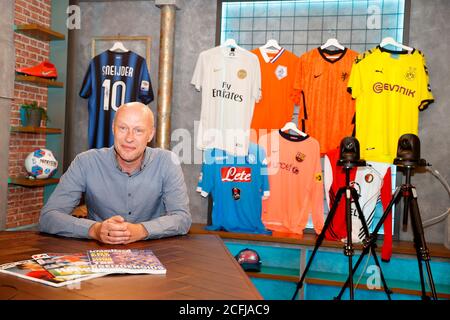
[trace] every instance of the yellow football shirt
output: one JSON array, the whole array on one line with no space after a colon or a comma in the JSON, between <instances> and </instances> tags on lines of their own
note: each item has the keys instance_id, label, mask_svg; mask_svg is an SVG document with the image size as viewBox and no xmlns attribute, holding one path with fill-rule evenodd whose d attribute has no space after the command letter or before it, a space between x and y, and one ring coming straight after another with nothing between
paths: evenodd
<instances>
[{"instance_id":1,"label":"yellow football shirt","mask_svg":"<svg viewBox=\"0 0 450 320\"><path fill-rule=\"evenodd\" d=\"M429 83L428 73L424 54L415 48L410 54L406 51L398 52L385 49L379 46L358 56L353 65L348 85L349 89L356 100L356 137L359 141L361 157L366 160L391 163L396 156L398 140L401 135L408 133L418 134L418 124L419 110L424 110L434 100Z\"/></svg>"}]
</instances>

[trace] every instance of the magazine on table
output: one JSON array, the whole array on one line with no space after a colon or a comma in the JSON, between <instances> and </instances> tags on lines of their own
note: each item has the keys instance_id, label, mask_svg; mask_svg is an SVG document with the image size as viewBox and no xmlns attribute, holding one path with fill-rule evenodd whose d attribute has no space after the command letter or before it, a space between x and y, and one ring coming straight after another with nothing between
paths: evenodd
<instances>
[{"instance_id":1,"label":"magazine on table","mask_svg":"<svg viewBox=\"0 0 450 320\"><path fill-rule=\"evenodd\" d=\"M166 274L166 269L160 261L150 249L111 249L109 250L88 250L87 254L92 270L96 272L119 273L144 274Z\"/></svg>"},{"instance_id":2,"label":"magazine on table","mask_svg":"<svg viewBox=\"0 0 450 320\"><path fill-rule=\"evenodd\" d=\"M55 278L63 280L69 280L78 278L83 276L95 274L91 269L87 255L84 253L44 253L42 254L37 254L32 256L33 259L46 270L54 276Z\"/></svg>"},{"instance_id":3,"label":"magazine on table","mask_svg":"<svg viewBox=\"0 0 450 320\"><path fill-rule=\"evenodd\" d=\"M25 279L55 287L60 287L65 286L76 283L86 280L96 278L105 275L104 273L99 273L87 275L82 275L78 278L69 280L59 277L55 277L39 264L35 261L31 259L8 263L0 265L0 273L8 274Z\"/></svg>"}]
</instances>

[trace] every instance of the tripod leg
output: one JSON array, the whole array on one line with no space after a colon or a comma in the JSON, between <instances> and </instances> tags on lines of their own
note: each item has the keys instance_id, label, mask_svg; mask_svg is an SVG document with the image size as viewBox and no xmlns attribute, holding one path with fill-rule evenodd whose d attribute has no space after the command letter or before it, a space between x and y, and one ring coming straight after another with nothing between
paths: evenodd
<instances>
[{"instance_id":1,"label":"tripod leg","mask_svg":"<svg viewBox=\"0 0 450 320\"><path fill-rule=\"evenodd\" d=\"M384 290L387 295L389 300L391 300L390 295L392 292L387 286L379 261L376 254L376 236L372 239L369 235L369 231L361 208L358 201L359 197L355 189L352 189L352 196L355 202L355 205L365 233L366 237L363 241L363 250L353 269L353 274L355 274L362 260L367 253L371 250L376 264L380 271L380 276L383 284ZM381 226L386 218L394 203L397 202L400 195L400 188L397 188L391 201L388 205L383 215L378 224ZM349 277L347 279L338 295L335 299L339 299L340 300L343 294L349 283ZM377 228L374 229L377 230Z\"/></svg>"},{"instance_id":2,"label":"tripod leg","mask_svg":"<svg viewBox=\"0 0 450 320\"><path fill-rule=\"evenodd\" d=\"M369 228L368 227L363 213L358 200L358 195L355 189L352 189L352 195L355 199L355 205L357 209L358 215L362 225L365 234L365 238L363 241L364 247L370 247L375 263L378 268L380 272L380 277L383 284L384 290L389 300L391 300L390 296L391 292L387 286L377 255L376 250L377 245L376 244L376 238L374 242L370 240ZM389 204L387 208L389 209ZM354 273L357 270L355 269ZM388 209L387 213L389 213ZM395 196L394 199L395 202ZM384 219L383 222L384 224Z\"/></svg>"},{"instance_id":3,"label":"tripod leg","mask_svg":"<svg viewBox=\"0 0 450 320\"><path fill-rule=\"evenodd\" d=\"M313 251L309 259L300 279L298 283L294 294L291 300L295 300L295 299L301 287L302 287L307 274L318 249L321 245L325 237L326 232L335 214L340 200L346 188L342 188L338 190L335 200L329 213L327 217L322 230L316 241Z\"/></svg>"},{"instance_id":4,"label":"tripod leg","mask_svg":"<svg viewBox=\"0 0 450 320\"><path fill-rule=\"evenodd\" d=\"M388 298L388 300L391 300L391 296L392 292L388 287L381 268L378 258L377 259L375 248L370 246L371 247L367 246L363 250L353 269L353 274L355 274L364 257L366 256L370 249L371 251L373 256L376 264L380 271L380 277L383 284L383 287L386 294ZM335 299L340 300L348 285L350 280L348 277L347 279L338 295Z\"/></svg>"},{"instance_id":5,"label":"tripod leg","mask_svg":"<svg viewBox=\"0 0 450 320\"><path fill-rule=\"evenodd\" d=\"M380 276L383 286L385 292L388 298L388 300L391 300L391 296L392 292L388 287L380 264L378 258L376 254L375 245L370 246L375 263L377 266L380 272Z\"/></svg>"},{"instance_id":6,"label":"tripod leg","mask_svg":"<svg viewBox=\"0 0 450 320\"><path fill-rule=\"evenodd\" d=\"M411 221L412 226L413 230L414 239L419 267L420 276L421 280L422 292L422 299L427 299L425 288L424 278L422 265L421 261L425 262L428 278L433 299L437 301L437 296L435 287L431 271L429 250L428 250L424 235L424 232L417 201L417 195L415 187L411 187L412 196L410 205Z\"/></svg>"},{"instance_id":7,"label":"tripod leg","mask_svg":"<svg viewBox=\"0 0 450 320\"><path fill-rule=\"evenodd\" d=\"M421 284L422 300L427 300L428 298L426 294L425 283L424 281L422 261L421 255L419 251L421 247L420 240L416 232L416 221L412 217L411 222L413 230L413 236L414 246L416 250L416 254L418 265L420 280ZM411 208L411 211L416 210L413 208ZM408 202L411 201L408 197ZM406 213L409 214L409 212Z\"/></svg>"},{"instance_id":8,"label":"tripod leg","mask_svg":"<svg viewBox=\"0 0 450 320\"><path fill-rule=\"evenodd\" d=\"M363 257L367 254L368 250L368 249L365 248L356 263L353 269L352 273L354 274L362 261ZM350 277L349 276L341 289L341 290L337 296L335 298L336 300L340 300L341 299L343 294L348 286L350 281Z\"/></svg>"},{"instance_id":9,"label":"tripod leg","mask_svg":"<svg viewBox=\"0 0 450 320\"><path fill-rule=\"evenodd\" d=\"M402 229L405 233L407 231L408 219L409 205L409 201L410 195L407 189L405 191L404 189L404 193L403 212L403 224Z\"/></svg>"},{"instance_id":10,"label":"tripod leg","mask_svg":"<svg viewBox=\"0 0 450 320\"><path fill-rule=\"evenodd\" d=\"M422 265L420 253L418 251L419 245L416 239L414 239L414 245L416 249L416 253L419 271L421 285L422 299L423 300L428 300L428 297L426 293L424 278L423 273L423 267Z\"/></svg>"},{"instance_id":11,"label":"tripod leg","mask_svg":"<svg viewBox=\"0 0 450 320\"><path fill-rule=\"evenodd\" d=\"M348 260L349 260L348 264L349 272L348 281L350 292L350 300L354 300L353 274L353 266L352 259L353 255L352 234L352 226L351 203L351 188L347 186L346 191L345 199L346 207L346 216L347 238L347 242L344 248L344 254L348 256Z\"/></svg>"}]
</instances>

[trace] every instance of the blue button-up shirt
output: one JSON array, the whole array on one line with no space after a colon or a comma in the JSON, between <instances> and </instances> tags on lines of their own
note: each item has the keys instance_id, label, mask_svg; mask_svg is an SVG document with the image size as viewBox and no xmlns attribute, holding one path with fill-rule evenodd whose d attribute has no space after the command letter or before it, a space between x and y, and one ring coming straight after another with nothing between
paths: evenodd
<instances>
[{"instance_id":1,"label":"blue button-up shirt","mask_svg":"<svg viewBox=\"0 0 450 320\"><path fill-rule=\"evenodd\" d=\"M173 152L160 149L147 147L140 169L130 174L123 172L117 162L114 148L93 149L82 153L75 158L41 211L40 221L40 231L68 237L89 238L88 231L92 225L119 214L127 221L131 223L142 223L149 235L147 239L158 238L188 233L192 220L189 210L189 201L181 167L177 157ZM85 197L88 213L87 219L76 218L71 215L74 208L79 204L82 193L85 193Z\"/></svg>"}]
</instances>

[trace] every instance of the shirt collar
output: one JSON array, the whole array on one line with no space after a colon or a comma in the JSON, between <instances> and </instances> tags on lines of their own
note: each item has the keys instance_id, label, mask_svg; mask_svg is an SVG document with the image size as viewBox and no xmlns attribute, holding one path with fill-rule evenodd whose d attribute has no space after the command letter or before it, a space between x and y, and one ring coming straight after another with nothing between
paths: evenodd
<instances>
[{"instance_id":1,"label":"shirt collar","mask_svg":"<svg viewBox=\"0 0 450 320\"><path fill-rule=\"evenodd\" d=\"M263 50L261 46L259 49L261 55L266 63L273 63L280 58L281 55L285 52L285 48L282 48L277 51L274 56L270 57L264 48Z\"/></svg>"},{"instance_id":2,"label":"shirt collar","mask_svg":"<svg viewBox=\"0 0 450 320\"><path fill-rule=\"evenodd\" d=\"M129 174L130 176L135 174L141 171L153 160L154 156L154 152L152 152L152 148L148 147L144 150L144 157L142 161L139 169ZM116 155L117 155L114 145L109 148L111 157L116 168L121 172L123 172L123 171L118 162L117 159Z\"/></svg>"}]
</instances>

